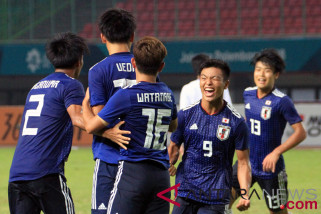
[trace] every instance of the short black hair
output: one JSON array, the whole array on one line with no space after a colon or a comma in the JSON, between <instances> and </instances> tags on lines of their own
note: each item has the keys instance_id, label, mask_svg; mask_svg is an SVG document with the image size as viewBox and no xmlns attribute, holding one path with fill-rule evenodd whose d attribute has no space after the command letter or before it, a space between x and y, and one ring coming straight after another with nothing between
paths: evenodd
<instances>
[{"instance_id":1,"label":"short black hair","mask_svg":"<svg viewBox=\"0 0 321 214\"><path fill-rule=\"evenodd\" d=\"M264 49L261 51L255 54L251 61L251 65L255 66L257 62L261 61L261 62L270 66L273 68L273 72L276 73L282 73L285 69L285 63L284 61L275 49L269 48L268 49Z\"/></svg>"},{"instance_id":2,"label":"short black hair","mask_svg":"<svg viewBox=\"0 0 321 214\"><path fill-rule=\"evenodd\" d=\"M223 73L223 75L224 81L228 80L230 75L230 68L228 64L224 61L219 59L209 59L202 63L200 67L200 71L204 70L203 69L212 67L221 69Z\"/></svg>"},{"instance_id":3,"label":"short black hair","mask_svg":"<svg viewBox=\"0 0 321 214\"><path fill-rule=\"evenodd\" d=\"M114 43L126 43L130 40L136 29L136 22L134 16L129 12L125 10L121 9L109 9L103 13L100 17L99 19L98 26L100 31L106 38L109 42Z\"/></svg>"},{"instance_id":4,"label":"short black hair","mask_svg":"<svg viewBox=\"0 0 321 214\"><path fill-rule=\"evenodd\" d=\"M81 37L75 34L68 32L64 33L59 33L54 36L54 38L49 41L46 46L46 55L49 60L54 67L57 68L73 68L79 60L81 60L84 54L89 52L88 46L86 45L85 40Z\"/></svg>"},{"instance_id":5,"label":"short black hair","mask_svg":"<svg viewBox=\"0 0 321 214\"><path fill-rule=\"evenodd\" d=\"M139 72L149 75L156 75L158 72L160 67L164 61L164 59L167 54L167 50L163 43L161 41L154 37L148 36L146 36L136 42L135 43L133 47L133 53L137 68L138 68Z\"/></svg>"},{"instance_id":6,"label":"short black hair","mask_svg":"<svg viewBox=\"0 0 321 214\"><path fill-rule=\"evenodd\" d=\"M211 58L208 55L204 54L199 54L195 56L194 56L191 61L192 66L194 73L198 75L199 76L201 72L200 67L201 64L207 60Z\"/></svg>"}]
</instances>

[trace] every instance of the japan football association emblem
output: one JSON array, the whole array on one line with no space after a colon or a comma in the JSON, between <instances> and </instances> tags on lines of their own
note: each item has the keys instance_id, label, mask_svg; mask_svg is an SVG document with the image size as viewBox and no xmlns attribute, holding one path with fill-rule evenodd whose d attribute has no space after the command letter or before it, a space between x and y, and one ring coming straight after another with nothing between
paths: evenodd
<instances>
[{"instance_id":1,"label":"japan football association emblem","mask_svg":"<svg viewBox=\"0 0 321 214\"><path fill-rule=\"evenodd\" d=\"M219 125L217 131L216 135L219 140L223 141L228 139L230 134L230 131L231 127L227 126Z\"/></svg>"},{"instance_id":2,"label":"japan football association emblem","mask_svg":"<svg viewBox=\"0 0 321 214\"><path fill-rule=\"evenodd\" d=\"M265 120L266 120L270 119L271 115L272 108L270 107L263 106L261 112L261 118Z\"/></svg>"}]
</instances>

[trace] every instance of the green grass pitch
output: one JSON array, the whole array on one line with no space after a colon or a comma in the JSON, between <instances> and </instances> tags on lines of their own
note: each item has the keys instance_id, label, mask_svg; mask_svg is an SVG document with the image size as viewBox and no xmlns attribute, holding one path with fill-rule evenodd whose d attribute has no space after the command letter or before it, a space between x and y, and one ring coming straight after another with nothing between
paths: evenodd
<instances>
[{"instance_id":1,"label":"green grass pitch","mask_svg":"<svg viewBox=\"0 0 321 214\"><path fill-rule=\"evenodd\" d=\"M317 201L318 209L296 209L288 210L293 214L301 213L304 214L312 214L321 213L321 149L297 150L292 150L284 154L289 181L289 188L293 193L297 188L300 193L303 191L301 200L306 201L313 197L313 196L306 193L306 189L315 189L309 192L316 194L317 198L310 201ZM91 201L91 192L92 178L94 166L94 162L92 158L91 148L80 148L72 150L68 161L66 164L66 171L67 183L71 190L73 197L77 214L86 214L90 213ZM7 189L10 165L14 151L14 148L8 147L0 148L0 213L5 214L9 213L7 193ZM248 211L242 212L238 212L234 207L233 210L234 214L240 213L251 214L269 213L263 200L259 200L255 197L251 199L251 207ZM174 185L174 178L171 178L172 185ZM292 201L300 201L297 197ZM259 186L255 185L256 190L259 190ZM260 198L262 193L258 191ZM289 200L292 200L290 195Z\"/></svg>"}]
</instances>

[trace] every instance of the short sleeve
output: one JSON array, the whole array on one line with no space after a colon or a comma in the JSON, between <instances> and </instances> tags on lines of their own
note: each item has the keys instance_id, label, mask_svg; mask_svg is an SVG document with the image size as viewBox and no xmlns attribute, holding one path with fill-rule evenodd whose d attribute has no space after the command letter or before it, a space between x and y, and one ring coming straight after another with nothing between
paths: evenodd
<instances>
[{"instance_id":1,"label":"short sleeve","mask_svg":"<svg viewBox=\"0 0 321 214\"><path fill-rule=\"evenodd\" d=\"M101 105L105 105L107 102L106 90L106 86L105 79L103 75L103 71L95 67L93 67L93 68L89 70L88 79L88 83L90 95L90 102L91 106Z\"/></svg>"},{"instance_id":2,"label":"short sleeve","mask_svg":"<svg viewBox=\"0 0 321 214\"><path fill-rule=\"evenodd\" d=\"M84 98L85 94L83 86L78 80L70 80L71 83L66 85L64 89L64 102L66 110L70 105L76 104L74 105L82 105L82 102Z\"/></svg>"},{"instance_id":3,"label":"short sleeve","mask_svg":"<svg viewBox=\"0 0 321 214\"><path fill-rule=\"evenodd\" d=\"M172 116L172 120L175 120L177 117L177 108L175 99L172 93L171 97L172 96L173 103Z\"/></svg>"},{"instance_id":4,"label":"short sleeve","mask_svg":"<svg viewBox=\"0 0 321 214\"><path fill-rule=\"evenodd\" d=\"M296 123L301 122L302 120L297 111L291 99L287 96L284 96L280 102L280 111L283 116L284 117L286 121L288 121L290 125L292 125Z\"/></svg>"},{"instance_id":5,"label":"short sleeve","mask_svg":"<svg viewBox=\"0 0 321 214\"><path fill-rule=\"evenodd\" d=\"M104 107L98 114L99 117L110 124L114 123L115 121L130 110L131 105L130 96L126 89L121 89L115 93Z\"/></svg>"},{"instance_id":6,"label":"short sleeve","mask_svg":"<svg viewBox=\"0 0 321 214\"><path fill-rule=\"evenodd\" d=\"M242 120L237 127L236 132L235 130L236 135L235 140L235 149L238 150L244 150L248 149L248 131L249 133L248 128L244 120Z\"/></svg>"},{"instance_id":7,"label":"short sleeve","mask_svg":"<svg viewBox=\"0 0 321 214\"><path fill-rule=\"evenodd\" d=\"M175 144L180 145L184 142L184 137L185 121L184 114L183 110L180 110L177 115L178 121L178 125L176 131L172 133L171 138L171 142L172 140Z\"/></svg>"}]
</instances>

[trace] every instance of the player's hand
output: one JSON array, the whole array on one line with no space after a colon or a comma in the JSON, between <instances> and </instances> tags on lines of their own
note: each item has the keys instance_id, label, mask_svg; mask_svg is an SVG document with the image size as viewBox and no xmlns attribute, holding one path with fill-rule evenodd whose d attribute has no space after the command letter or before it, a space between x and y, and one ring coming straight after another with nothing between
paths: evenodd
<instances>
[{"instance_id":1,"label":"player's hand","mask_svg":"<svg viewBox=\"0 0 321 214\"><path fill-rule=\"evenodd\" d=\"M171 176L175 176L176 174L177 169L176 168L171 162L170 167L168 170L170 175Z\"/></svg>"},{"instance_id":2,"label":"player's hand","mask_svg":"<svg viewBox=\"0 0 321 214\"><path fill-rule=\"evenodd\" d=\"M89 87L87 87L86 93L84 98L83 101L83 105L89 105L90 101L88 100L90 100Z\"/></svg>"},{"instance_id":3,"label":"player's hand","mask_svg":"<svg viewBox=\"0 0 321 214\"><path fill-rule=\"evenodd\" d=\"M127 147L124 145L128 145L130 140L132 140L128 137L122 135L129 134L131 134L131 132L129 131L119 129L121 128L119 127L125 123L125 121L121 121L112 128L106 130L102 135L104 137L109 139L120 146L126 150L127 150Z\"/></svg>"},{"instance_id":4,"label":"player's hand","mask_svg":"<svg viewBox=\"0 0 321 214\"><path fill-rule=\"evenodd\" d=\"M90 96L89 89L89 87L87 87L85 97L86 100L89 100Z\"/></svg>"},{"instance_id":5,"label":"player's hand","mask_svg":"<svg viewBox=\"0 0 321 214\"><path fill-rule=\"evenodd\" d=\"M250 201L249 199L245 199L249 197L245 197L243 198L241 197L236 207L239 211L243 211L248 210L248 209L250 206Z\"/></svg>"},{"instance_id":6,"label":"player's hand","mask_svg":"<svg viewBox=\"0 0 321 214\"><path fill-rule=\"evenodd\" d=\"M265 157L262 163L263 171L267 172L271 172L271 170L274 174L275 170L275 167L278 160L279 160L280 154L279 154L275 151L272 152Z\"/></svg>"}]
</instances>

